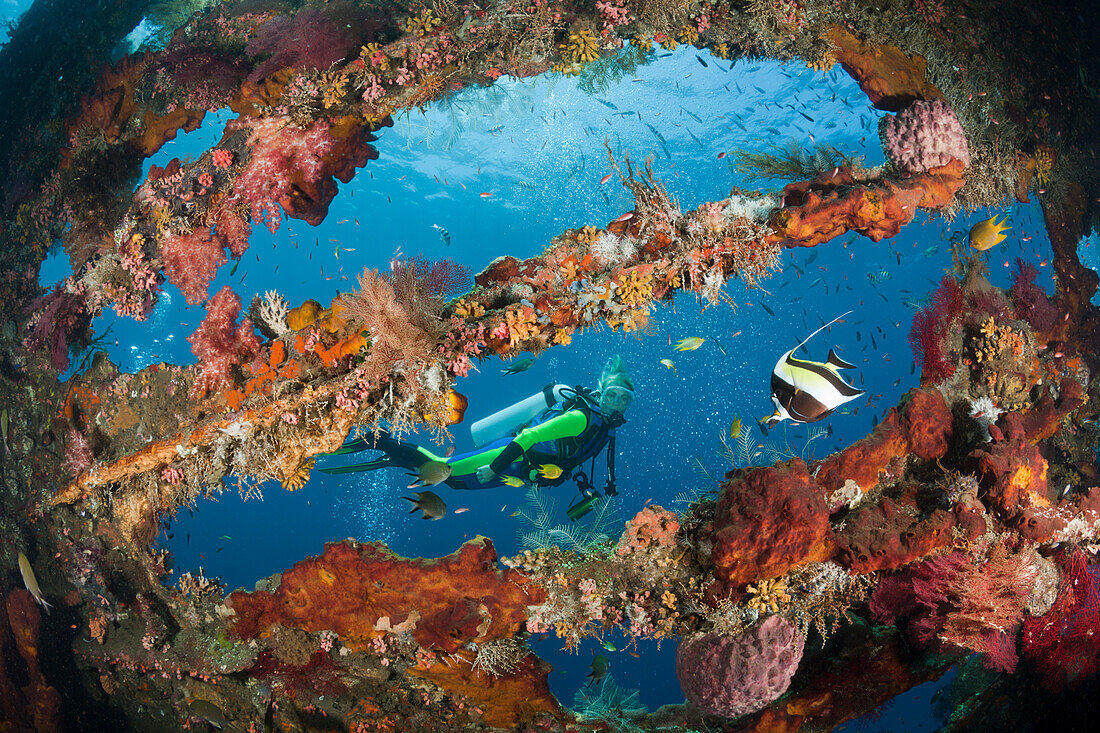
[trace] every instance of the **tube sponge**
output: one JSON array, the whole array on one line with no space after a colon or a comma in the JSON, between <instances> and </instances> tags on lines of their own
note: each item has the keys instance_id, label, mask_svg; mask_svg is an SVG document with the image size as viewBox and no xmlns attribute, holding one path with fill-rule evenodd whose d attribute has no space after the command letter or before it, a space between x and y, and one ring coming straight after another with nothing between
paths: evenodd
<instances>
[{"instance_id":1,"label":"tube sponge","mask_svg":"<svg viewBox=\"0 0 1100 733\"><path fill-rule=\"evenodd\" d=\"M803 655L805 637L794 625L781 616L773 614L741 635L734 637L711 634L696 635L682 642L677 650L676 671L683 691L689 701L711 714L736 717L760 710L782 695L787 689Z\"/></svg>"},{"instance_id":2,"label":"tube sponge","mask_svg":"<svg viewBox=\"0 0 1100 733\"><path fill-rule=\"evenodd\" d=\"M950 106L942 100L937 99L932 101L917 100L893 117L887 117L884 122L883 137L886 152L891 161L902 170L909 173L922 173L934 168L948 164L954 158L969 166L970 160L966 136L956 115Z\"/></svg>"}]
</instances>

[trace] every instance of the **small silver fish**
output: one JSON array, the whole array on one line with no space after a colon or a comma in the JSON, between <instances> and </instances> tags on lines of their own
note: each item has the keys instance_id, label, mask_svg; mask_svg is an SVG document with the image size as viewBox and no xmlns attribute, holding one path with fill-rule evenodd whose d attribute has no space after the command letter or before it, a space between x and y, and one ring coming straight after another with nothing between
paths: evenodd
<instances>
[{"instance_id":1,"label":"small silver fish","mask_svg":"<svg viewBox=\"0 0 1100 733\"><path fill-rule=\"evenodd\" d=\"M21 574L26 588L31 594L35 601L42 605L47 614L52 607L44 598L31 565L24 553L20 551L18 554L18 562Z\"/></svg>"},{"instance_id":2,"label":"small silver fish","mask_svg":"<svg viewBox=\"0 0 1100 733\"><path fill-rule=\"evenodd\" d=\"M447 511L446 505L438 495L430 491L414 492L416 499L405 497L402 498L412 503L413 507L409 513L415 513L418 509L423 513L423 519L437 520L445 516Z\"/></svg>"}]
</instances>

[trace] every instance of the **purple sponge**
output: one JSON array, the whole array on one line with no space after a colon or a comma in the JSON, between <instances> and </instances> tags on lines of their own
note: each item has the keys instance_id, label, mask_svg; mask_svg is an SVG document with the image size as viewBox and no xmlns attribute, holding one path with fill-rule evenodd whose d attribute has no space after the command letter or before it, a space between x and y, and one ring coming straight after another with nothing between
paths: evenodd
<instances>
[{"instance_id":1,"label":"purple sponge","mask_svg":"<svg viewBox=\"0 0 1100 733\"><path fill-rule=\"evenodd\" d=\"M683 691L689 701L711 714L735 717L755 712L768 705L786 691L803 655L805 636L791 623L779 615L772 615L736 638L712 634L697 635L681 642L677 652L676 671Z\"/></svg>"},{"instance_id":2,"label":"purple sponge","mask_svg":"<svg viewBox=\"0 0 1100 733\"><path fill-rule=\"evenodd\" d=\"M883 134L887 155L901 170L911 173L922 173L939 166L945 165L953 159L958 159L967 167L971 161L964 131L954 111L941 99L929 101L917 100L894 117L886 119Z\"/></svg>"}]
</instances>

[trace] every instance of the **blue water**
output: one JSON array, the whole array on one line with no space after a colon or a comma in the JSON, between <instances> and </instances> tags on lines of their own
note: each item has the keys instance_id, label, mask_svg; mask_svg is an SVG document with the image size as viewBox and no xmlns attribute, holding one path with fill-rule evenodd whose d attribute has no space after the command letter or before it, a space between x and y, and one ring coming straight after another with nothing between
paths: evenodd
<instances>
[{"instance_id":1,"label":"blue water","mask_svg":"<svg viewBox=\"0 0 1100 733\"><path fill-rule=\"evenodd\" d=\"M208 293L230 285L245 302L269 289L279 290L293 306L310 297L326 303L367 267L385 268L395 253L457 260L476 272L503 253L523 258L538 254L563 228L605 224L634 205L616 183L598 184L608 170L605 139L617 158L654 156L654 172L685 210L727 196L732 186L752 188L719 152L775 148L790 139L828 144L873 166L883 161L876 133L879 113L839 67L826 74L776 62L728 62L682 48L632 72L597 95L583 92L572 78L502 79L490 88L468 90L424 112L409 112L379 133L379 157L343 186L321 227L287 219L275 235L258 226L235 275L224 265ZM1037 264L1052 257L1037 204L958 217L949 223L923 213L896 238L878 243L851 234L819 248L786 251L783 271L752 292L733 282L726 290L734 304L705 307L690 294L657 308L649 335L589 331L547 352L525 373L503 377L495 357L456 385L470 399L468 423L538 390L549 381L593 385L609 354L623 354L638 391L618 439L619 517L623 522L648 502L681 510L676 498L716 488L693 467L696 458L716 477L730 466L715 453L735 416L749 423L770 412L769 375L777 357L822 324L849 309L854 313L809 343L810 357L823 359L830 347L856 366L851 378L869 394L829 421L833 433L807 443L807 426L785 426L758 440L810 458L823 456L862 437L919 377L907 339L912 315L952 265L949 241L996 212L1009 216L1010 240L986 254L993 283L1006 288L1016 256ZM200 567L229 586L245 588L340 539L381 540L405 556L440 557L479 533L492 538L502 556L517 552L523 490L440 491L452 512L440 522L426 522L408 513L404 472L386 471L330 477L315 472L305 489L290 494L272 482L263 487L263 501L243 501L233 489L180 514L160 541L175 557L177 574ZM98 333L111 329L107 351L125 372L158 362L195 363L186 339L205 315L170 285L148 320L142 324L105 314L94 323ZM638 689L649 708L683 701L673 673L675 643L639 643L644 664L621 652L612 654L612 673L622 688ZM591 642L570 656L551 638L531 641L536 652L555 666L550 688L567 705L582 682L597 646ZM231 112L209 115L203 127L168 144L150 163L197 156L217 140ZM702 349L673 353L670 343L686 336L706 337ZM61 257L42 268L45 283L69 275ZM467 422L451 430L458 451L471 446ZM567 485L557 489L561 522L573 490ZM1042 267L1038 283L1051 290L1049 267ZM447 247L432 224L451 232ZM816 110L812 124L797 111ZM778 189L783 182L764 182L763 189ZM672 357L675 373L659 362Z\"/></svg>"},{"instance_id":2,"label":"blue water","mask_svg":"<svg viewBox=\"0 0 1100 733\"><path fill-rule=\"evenodd\" d=\"M10 32L11 28L18 24L20 18L32 4L33 0L0 0L0 44L5 44L10 38Z\"/></svg>"}]
</instances>

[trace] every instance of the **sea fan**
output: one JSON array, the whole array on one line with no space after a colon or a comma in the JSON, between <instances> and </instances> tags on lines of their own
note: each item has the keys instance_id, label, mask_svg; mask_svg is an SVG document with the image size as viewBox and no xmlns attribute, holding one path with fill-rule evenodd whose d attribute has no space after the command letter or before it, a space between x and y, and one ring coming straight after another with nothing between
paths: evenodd
<instances>
[{"instance_id":1,"label":"sea fan","mask_svg":"<svg viewBox=\"0 0 1100 733\"><path fill-rule=\"evenodd\" d=\"M615 683L611 675L606 675L597 687L583 687L575 694L573 711L580 722L601 721L607 724L613 731L629 731L642 730L631 721L643 719L647 709L641 701L639 690L625 690Z\"/></svg>"},{"instance_id":2,"label":"sea fan","mask_svg":"<svg viewBox=\"0 0 1100 733\"><path fill-rule=\"evenodd\" d=\"M440 335L442 323L431 314L408 307L400 301L392 283L374 270L367 270L359 278L359 290L341 297L345 318L359 322L370 328L372 339L372 350L382 355L384 360L403 361L410 366L427 362L433 345Z\"/></svg>"}]
</instances>

